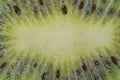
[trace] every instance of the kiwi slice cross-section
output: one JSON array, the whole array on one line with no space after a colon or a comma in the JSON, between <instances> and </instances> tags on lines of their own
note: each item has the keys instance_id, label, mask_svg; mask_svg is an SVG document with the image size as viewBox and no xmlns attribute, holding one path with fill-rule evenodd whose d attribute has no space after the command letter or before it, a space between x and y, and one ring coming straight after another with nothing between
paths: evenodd
<instances>
[{"instance_id":1,"label":"kiwi slice cross-section","mask_svg":"<svg viewBox=\"0 0 120 80\"><path fill-rule=\"evenodd\" d=\"M0 3L0 80L120 80L120 4L120 0L1 0Z\"/></svg>"}]
</instances>

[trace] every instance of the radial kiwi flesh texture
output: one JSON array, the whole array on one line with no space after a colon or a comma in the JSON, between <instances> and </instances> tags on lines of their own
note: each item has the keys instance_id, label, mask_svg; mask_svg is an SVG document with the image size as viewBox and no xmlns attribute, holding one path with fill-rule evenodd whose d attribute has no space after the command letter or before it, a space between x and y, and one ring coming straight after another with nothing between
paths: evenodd
<instances>
[{"instance_id":1,"label":"radial kiwi flesh texture","mask_svg":"<svg viewBox=\"0 0 120 80\"><path fill-rule=\"evenodd\" d=\"M120 80L120 4L120 0L0 0L0 80Z\"/></svg>"}]
</instances>

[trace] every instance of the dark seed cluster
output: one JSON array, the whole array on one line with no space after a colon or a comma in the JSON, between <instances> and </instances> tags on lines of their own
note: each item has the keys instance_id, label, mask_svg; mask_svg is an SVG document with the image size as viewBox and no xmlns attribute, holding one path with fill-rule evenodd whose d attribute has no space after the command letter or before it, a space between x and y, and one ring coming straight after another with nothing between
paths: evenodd
<instances>
[{"instance_id":1,"label":"dark seed cluster","mask_svg":"<svg viewBox=\"0 0 120 80\"><path fill-rule=\"evenodd\" d=\"M111 70L112 66L111 67L112 63L118 66L119 68L119 61L115 56L111 56L111 61L105 60L105 58L98 60L94 60L93 64L95 65L94 68L96 65L96 68L100 68L98 67L103 65L104 64L106 65L102 67L103 69L103 67L107 69ZM89 67L88 63L82 63L81 68L77 69L76 68L76 73L73 74L74 76L76 74L76 76L81 78L82 77L83 77L82 73L85 73L87 76L87 74L91 75L90 74L94 75L95 74L91 72L89 73L90 65ZM24 64L21 64L18 70L19 73L22 74L23 74L25 70L24 71L26 64L22 65ZM94 80L98 80L100 76L101 77L104 78L105 76L104 70L102 73L101 71L99 75L95 75L94 78ZM41 76L41 80L46 80L46 77L52 74L48 74L48 72L46 71L44 72L43 72ZM61 77L61 71L62 70L58 69L56 70L54 75L56 76L56 79ZM1 70L5 69L3 70L5 70L7 66L8 63L7 62L3 62L0 67ZM35 62L33 66L35 68L37 68L38 64L38 63ZM8 72L7 74L9 77L10 78L11 77L11 73ZM93 68L92 67L90 71L93 71L95 69ZM103 62L101 64L101 61L105 61Z\"/></svg>"},{"instance_id":2,"label":"dark seed cluster","mask_svg":"<svg viewBox=\"0 0 120 80\"><path fill-rule=\"evenodd\" d=\"M86 14L86 15L90 15L94 13L94 14L101 15L102 17L103 13L104 15L105 9L101 7L98 7L96 3L92 3L92 5L87 8L91 8L89 10L87 9L85 10ZM11 4L7 3L6 6L8 6L10 10L12 10L17 14L19 15L22 14L21 7L20 9L19 5L16 4L12 6ZM38 0L38 2L39 6L33 6L33 12L36 13L34 14L39 13L39 9L40 11L42 10L44 13L44 10L41 9L40 10L39 7L44 6L45 6L44 1L42 0ZM79 10L83 10L85 6L85 1L81 1L79 2L78 0L74 0L73 3L73 5L76 5L76 3L79 4L78 7ZM109 15L113 15L117 14L119 17L119 12L115 9L117 8L111 7L110 7L107 12L108 17ZM63 0L63 4L61 6L61 10L64 15L66 15L68 12L69 14L68 9L68 5L67 7L66 2L65 4ZM102 0L102 4L106 4L106 1L104 0ZM25 1L24 3L26 3Z\"/></svg>"}]
</instances>

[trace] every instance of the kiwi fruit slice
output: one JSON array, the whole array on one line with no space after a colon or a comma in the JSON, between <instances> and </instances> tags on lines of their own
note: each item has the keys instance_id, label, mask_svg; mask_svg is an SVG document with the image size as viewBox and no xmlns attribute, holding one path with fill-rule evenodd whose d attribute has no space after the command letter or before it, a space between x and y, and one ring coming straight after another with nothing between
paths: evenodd
<instances>
[{"instance_id":1,"label":"kiwi fruit slice","mask_svg":"<svg viewBox=\"0 0 120 80\"><path fill-rule=\"evenodd\" d=\"M120 80L120 19L120 0L1 0L0 3L0 80Z\"/></svg>"}]
</instances>

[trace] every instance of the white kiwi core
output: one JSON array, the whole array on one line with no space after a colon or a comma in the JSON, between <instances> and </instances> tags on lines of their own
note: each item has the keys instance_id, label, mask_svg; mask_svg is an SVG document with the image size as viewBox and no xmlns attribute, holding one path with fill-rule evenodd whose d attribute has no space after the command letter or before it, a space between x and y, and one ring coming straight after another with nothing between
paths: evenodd
<instances>
[{"instance_id":1,"label":"white kiwi core","mask_svg":"<svg viewBox=\"0 0 120 80\"><path fill-rule=\"evenodd\" d=\"M77 18L67 16L59 15L61 16L47 17L49 18L38 20L40 19L32 19L28 21L30 22L21 22L22 24L20 25L16 24L14 20L13 22L14 26L11 26L11 29L4 31L12 35L15 38L11 38L10 43L15 43L11 45L8 45L8 47L12 46L15 51L19 52L19 54L27 51L28 53L29 51L29 55L41 55L51 59L52 60L48 60L54 64L56 64L55 62L57 59L57 64L61 64L61 61L66 62L64 63L70 64L72 59L72 61L73 63L77 61L77 57L93 55L97 53L94 53L92 55L92 52L97 49L95 48L110 47L112 39L112 30L111 26L103 25L102 25L99 23L92 24L92 22L87 22L81 19L77 20ZM105 53L100 53L103 54ZM22 21L21 19L20 21Z\"/></svg>"}]
</instances>

